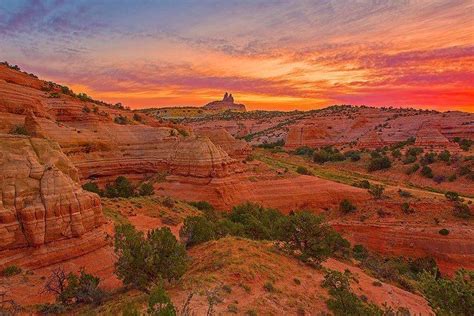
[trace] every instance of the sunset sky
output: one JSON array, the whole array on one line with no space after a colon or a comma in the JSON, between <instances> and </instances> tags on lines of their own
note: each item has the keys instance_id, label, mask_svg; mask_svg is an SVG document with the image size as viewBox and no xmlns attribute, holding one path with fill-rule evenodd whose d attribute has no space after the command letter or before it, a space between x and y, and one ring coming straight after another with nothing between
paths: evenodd
<instances>
[{"instance_id":1,"label":"sunset sky","mask_svg":"<svg viewBox=\"0 0 474 316\"><path fill-rule=\"evenodd\" d=\"M0 0L0 61L5 60L45 79L68 85L76 92L85 92L95 98L115 103L120 102L133 108L184 105L201 105L221 97L225 91L232 92L237 102L246 104L248 109L305 110L335 104L409 106L447 110L455 109L474 112L474 1L376 0L290 1L229 0L95 1L86 0L70 1L53 0L45 1Z\"/></svg>"}]
</instances>

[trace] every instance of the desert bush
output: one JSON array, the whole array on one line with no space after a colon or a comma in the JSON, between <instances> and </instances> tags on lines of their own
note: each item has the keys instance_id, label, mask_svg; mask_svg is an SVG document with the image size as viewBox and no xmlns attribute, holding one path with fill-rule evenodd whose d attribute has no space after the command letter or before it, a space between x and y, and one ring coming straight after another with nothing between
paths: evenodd
<instances>
[{"instance_id":1,"label":"desert bush","mask_svg":"<svg viewBox=\"0 0 474 316\"><path fill-rule=\"evenodd\" d=\"M404 202L401 206L401 208L402 212L406 214L410 214L415 212L413 208L411 208L408 202Z\"/></svg>"},{"instance_id":2,"label":"desert bush","mask_svg":"<svg viewBox=\"0 0 474 316\"><path fill-rule=\"evenodd\" d=\"M338 151L338 150L331 147L325 147L314 152L313 155L313 161L319 163L324 163L330 161L341 161L345 160L346 157Z\"/></svg>"},{"instance_id":3,"label":"desert bush","mask_svg":"<svg viewBox=\"0 0 474 316\"><path fill-rule=\"evenodd\" d=\"M459 201L457 203L456 201L453 211L453 215L460 218L465 219L470 219L472 216L472 214L468 205Z\"/></svg>"},{"instance_id":4,"label":"desert bush","mask_svg":"<svg viewBox=\"0 0 474 316\"><path fill-rule=\"evenodd\" d=\"M185 243L187 247L199 244L216 238L215 229L214 223L209 220L203 216L194 216L185 218L183 226L180 231L180 236Z\"/></svg>"},{"instance_id":5,"label":"desert bush","mask_svg":"<svg viewBox=\"0 0 474 316\"><path fill-rule=\"evenodd\" d=\"M100 189L96 183L90 182L88 182L83 185L82 186L83 189L87 191L95 193L99 195L103 195L103 193Z\"/></svg>"},{"instance_id":6,"label":"desert bush","mask_svg":"<svg viewBox=\"0 0 474 316\"><path fill-rule=\"evenodd\" d=\"M360 180L360 181L353 183L353 186L361 188L369 189L371 186L370 182L367 180Z\"/></svg>"},{"instance_id":7,"label":"desert bush","mask_svg":"<svg viewBox=\"0 0 474 316\"><path fill-rule=\"evenodd\" d=\"M439 234L445 236L446 236L451 232L447 229L443 228L444 229L439 230Z\"/></svg>"},{"instance_id":8,"label":"desert bush","mask_svg":"<svg viewBox=\"0 0 474 316\"><path fill-rule=\"evenodd\" d=\"M434 175L433 177L433 181L437 183L438 184L439 184L445 181L446 179L447 178L443 175Z\"/></svg>"},{"instance_id":9,"label":"desert bush","mask_svg":"<svg viewBox=\"0 0 474 316\"><path fill-rule=\"evenodd\" d=\"M151 291L148 300L148 307L147 311L148 315L153 316L173 316L177 315L177 311L168 295L165 290L162 283L154 287Z\"/></svg>"},{"instance_id":10,"label":"desert bush","mask_svg":"<svg viewBox=\"0 0 474 316\"><path fill-rule=\"evenodd\" d=\"M81 101L88 102L92 102L93 100L92 98L85 93L80 93L78 94L77 95L77 99L78 97Z\"/></svg>"},{"instance_id":11,"label":"desert bush","mask_svg":"<svg viewBox=\"0 0 474 316\"><path fill-rule=\"evenodd\" d=\"M132 185L129 180L125 177L123 176L118 176L114 182L115 183L108 184L106 185L104 193L105 196L110 198L114 198L119 197L128 198L134 196L134 191L135 191Z\"/></svg>"},{"instance_id":12,"label":"desert bush","mask_svg":"<svg viewBox=\"0 0 474 316\"><path fill-rule=\"evenodd\" d=\"M322 286L327 288L331 297L326 302L328 307L336 316L355 315L382 315L382 311L376 305L367 303L352 292L349 281L350 275L348 274L330 270L325 276Z\"/></svg>"},{"instance_id":13,"label":"desert bush","mask_svg":"<svg viewBox=\"0 0 474 316\"><path fill-rule=\"evenodd\" d=\"M366 259L367 258L369 254L367 250L364 246L360 244L355 244L352 250L352 251L354 258L358 260Z\"/></svg>"},{"instance_id":14,"label":"desert bush","mask_svg":"<svg viewBox=\"0 0 474 316\"><path fill-rule=\"evenodd\" d=\"M185 247L178 242L168 227L148 231L146 239L143 233L138 231L130 224L115 226L114 248L118 258L115 266L117 276L123 281L125 285L130 285L140 289L148 291L150 286L159 284L162 280L166 280L170 281L179 279L183 275L187 268L188 260Z\"/></svg>"},{"instance_id":15,"label":"desert bush","mask_svg":"<svg viewBox=\"0 0 474 316\"><path fill-rule=\"evenodd\" d=\"M409 164L413 163L417 161L417 157L412 155L409 155L405 156L405 157L402 162L405 164Z\"/></svg>"},{"instance_id":16,"label":"desert bush","mask_svg":"<svg viewBox=\"0 0 474 316\"><path fill-rule=\"evenodd\" d=\"M356 206L352 204L352 202L351 201L347 199L343 199L340 203L339 208L340 211L344 213L348 213L352 212L356 210Z\"/></svg>"},{"instance_id":17,"label":"desert bush","mask_svg":"<svg viewBox=\"0 0 474 316\"><path fill-rule=\"evenodd\" d=\"M432 152L428 153L426 153L420 160L421 165L426 165L434 163L436 161L436 157L437 157L436 153Z\"/></svg>"},{"instance_id":18,"label":"desert bush","mask_svg":"<svg viewBox=\"0 0 474 316\"><path fill-rule=\"evenodd\" d=\"M405 198L409 198L413 196L409 191L404 191L406 190L399 189L398 192L400 196Z\"/></svg>"},{"instance_id":19,"label":"desert bush","mask_svg":"<svg viewBox=\"0 0 474 316\"><path fill-rule=\"evenodd\" d=\"M385 156L383 156L379 158L372 158L369 163L368 167L368 171L370 172L385 169L387 169L391 167L391 162L389 158Z\"/></svg>"},{"instance_id":20,"label":"desert bush","mask_svg":"<svg viewBox=\"0 0 474 316\"><path fill-rule=\"evenodd\" d=\"M89 107L85 106L82 108L82 112L86 113L90 113L91 111Z\"/></svg>"},{"instance_id":21,"label":"desert bush","mask_svg":"<svg viewBox=\"0 0 474 316\"><path fill-rule=\"evenodd\" d=\"M29 134L25 126L23 125L15 125L9 132L9 134L16 135L23 135L28 136Z\"/></svg>"},{"instance_id":22,"label":"desert bush","mask_svg":"<svg viewBox=\"0 0 474 316\"><path fill-rule=\"evenodd\" d=\"M11 265L6 267L1 271L1 275L7 277L9 277L20 274L22 271L23 270L19 267L15 265Z\"/></svg>"},{"instance_id":23,"label":"desert bush","mask_svg":"<svg viewBox=\"0 0 474 316\"><path fill-rule=\"evenodd\" d=\"M423 152L423 149L420 147L411 147L407 150L406 155L407 156L413 156L417 157L418 155L419 154Z\"/></svg>"},{"instance_id":24,"label":"desert bush","mask_svg":"<svg viewBox=\"0 0 474 316\"><path fill-rule=\"evenodd\" d=\"M469 151L470 148L474 142L472 140L468 139L462 139L458 137L455 137L453 140L458 143L462 150L463 149L465 151Z\"/></svg>"},{"instance_id":25,"label":"desert bush","mask_svg":"<svg viewBox=\"0 0 474 316\"><path fill-rule=\"evenodd\" d=\"M397 158L401 158L402 155L400 150L398 149L394 149L396 150L393 150L391 154L392 154L392 157Z\"/></svg>"},{"instance_id":26,"label":"desert bush","mask_svg":"<svg viewBox=\"0 0 474 316\"><path fill-rule=\"evenodd\" d=\"M172 208L174 206L175 202L171 197L168 196L164 198L162 202L162 205L168 208Z\"/></svg>"},{"instance_id":27,"label":"desert bush","mask_svg":"<svg viewBox=\"0 0 474 316\"><path fill-rule=\"evenodd\" d=\"M379 199L382 198L385 188L384 186L379 184L374 184L376 185L371 185L368 191L375 199Z\"/></svg>"},{"instance_id":28,"label":"desert bush","mask_svg":"<svg viewBox=\"0 0 474 316\"><path fill-rule=\"evenodd\" d=\"M281 240L285 243L285 248L294 254L300 259L306 262L313 262L318 263L324 260L329 256L334 255L342 257L346 257L350 251L350 245L348 241L343 238L340 234L335 231L328 225L324 223L323 217L315 215L306 211L289 214L283 224L281 231Z\"/></svg>"},{"instance_id":29,"label":"desert bush","mask_svg":"<svg viewBox=\"0 0 474 316\"><path fill-rule=\"evenodd\" d=\"M344 155L345 157L350 159L351 161L356 162L354 161L359 161L361 159L361 155L359 151L347 151L349 152L345 152Z\"/></svg>"},{"instance_id":30,"label":"desert bush","mask_svg":"<svg viewBox=\"0 0 474 316\"><path fill-rule=\"evenodd\" d=\"M298 166L296 170L297 173L304 175L312 175L311 171L309 171L306 167L302 166Z\"/></svg>"},{"instance_id":31,"label":"desert bush","mask_svg":"<svg viewBox=\"0 0 474 316\"><path fill-rule=\"evenodd\" d=\"M130 123L129 119L127 117L120 114L114 118L114 122L117 124L124 125L126 125Z\"/></svg>"},{"instance_id":32,"label":"desert bush","mask_svg":"<svg viewBox=\"0 0 474 316\"><path fill-rule=\"evenodd\" d=\"M445 193L445 197L449 200L451 201L455 201L459 200L459 194L457 192L449 191Z\"/></svg>"},{"instance_id":33,"label":"desert bush","mask_svg":"<svg viewBox=\"0 0 474 316\"><path fill-rule=\"evenodd\" d=\"M214 211L214 208L209 202L205 201L199 201L195 202L189 202L189 204L195 207L199 210L204 211Z\"/></svg>"},{"instance_id":34,"label":"desert bush","mask_svg":"<svg viewBox=\"0 0 474 316\"><path fill-rule=\"evenodd\" d=\"M154 188L152 183L148 182L145 182L141 184L138 190L138 194L141 196L150 196L154 194Z\"/></svg>"},{"instance_id":35,"label":"desert bush","mask_svg":"<svg viewBox=\"0 0 474 316\"><path fill-rule=\"evenodd\" d=\"M66 273L62 267L60 267L53 270L51 274L46 281L43 292L52 294L56 296L56 301L66 307L72 304L82 303L91 304L100 304L106 296L105 292L99 288L100 278L87 273L82 269L80 270L79 275L72 273Z\"/></svg>"},{"instance_id":36,"label":"desert bush","mask_svg":"<svg viewBox=\"0 0 474 316\"><path fill-rule=\"evenodd\" d=\"M307 156L311 157L314 153L315 150L314 149L307 146L301 146L303 147L299 147L295 150L295 154L298 155L303 156Z\"/></svg>"},{"instance_id":37,"label":"desert bush","mask_svg":"<svg viewBox=\"0 0 474 316\"><path fill-rule=\"evenodd\" d=\"M410 175L414 173L419 170L420 166L419 164L415 164L413 165L407 169L405 173L408 175Z\"/></svg>"},{"instance_id":38,"label":"desert bush","mask_svg":"<svg viewBox=\"0 0 474 316\"><path fill-rule=\"evenodd\" d=\"M474 315L474 271L469 271L461 269L456 272L454 278L449 279L439 278L436 274L425 272L421 275L421 288L430 305L438 315Z\"/></svg>"},{"instance_id":39,"label":"desert bush","mask_svg":"<svg viewBox=\"0 0 474 316\"><path fill-rule=\"evenodd\" d=\"M268 149L272 149L280 147L283 147L285 144L284 140L282 139L279 140L275 142L269 143L263 143L257 146L257 147L262 148Z\"/></svg>"},{"instance_id":40,"label":"desert bush","mask_svg":"<svg viewBox=\"0 0 474 316\"><path fill-rule=\"evenodd\" d=\"M421 172L422 175L427 178L433 178L433 174L432 170L428 165L427 167L426 165L422 167Z\"/></svg>"},{"instance_id":41,"label":"desert bush","mask_svg":"<svg viewBox=\"0 0 474 316\"><path fill-rule=\"evenodd\" d=\"M440 152L438 156L439 160L446 162L449 162L451 157L451 153L447 150L443 150L445 151Z\"/></svg>"},{"instance_id":42,"label":"desert bush","mask_svg":"<svg viewBox=\"0 0 474 316\"><path fill-rule=\"evenodd\" d=\"M134 120L138 122L142 122L142 118L139 114L135 113L134 112L133 119Z\"/></svg>"}]
</instances>

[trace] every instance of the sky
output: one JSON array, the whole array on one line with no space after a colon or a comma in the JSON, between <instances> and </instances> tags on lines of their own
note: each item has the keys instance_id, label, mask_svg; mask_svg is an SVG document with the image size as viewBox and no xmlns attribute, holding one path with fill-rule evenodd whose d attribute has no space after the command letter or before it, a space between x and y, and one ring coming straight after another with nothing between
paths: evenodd
<instances>
[{"instance_id":1,"label":"sky","mask_svg":"<svg viewBox=\"0 0 474 316\"><path fill-rule=\"evenodd\" d=\"M248 109L305 110L336 104L429 108L439 110L461 110L474 112L474 0L312 0L223 0L219 1L201 0L174 1L106 0L99 1L85 0L68 1L62 0L0 0L0 61L5 60L45 79L68 85L76 92L85 92L94 98L114 103L119 102L134 108L193 105L199 106L220 98L227 91L233 93L237 103L245 103Z\"/></svg>"}]
</instances>

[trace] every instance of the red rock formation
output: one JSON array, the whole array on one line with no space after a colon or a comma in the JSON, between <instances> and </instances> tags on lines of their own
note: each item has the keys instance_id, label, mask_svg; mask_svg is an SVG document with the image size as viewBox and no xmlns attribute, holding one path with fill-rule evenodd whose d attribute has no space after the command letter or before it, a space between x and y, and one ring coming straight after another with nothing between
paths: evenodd
<instances>
[{"instance_id":1,"label":"red rock formation","mask_svg":"<svg viewBox=\"0 0 474 316\"><path fill-rule=\"evenodd\" d=\"M77 170L71 163L56 144L44 139L30 138L20 136L0 135L0 250L10 249L29 246L39 246L57 240L82 236L87 232L95 229L104 222L99 196L85 191L77 184L78 176Z\"/></svg>"},{"instance_id":2,"label":"red rock formation","mask_svg":"<svg viewBox=\"0 0 474 316\"><path fill-rule=\"evenodd\" d=\"M416 135L415 147L416 146L433 151L438 152L445 150L455 153L460 151L459 145L451 142L440 132L440 128L438 124L434 124L430 122L425 122Z\"/></svg>"},{"instance_id":3,"label":"red rock formation","mask_svg":"<svg viewBox=\"0 0 474 316\"><path fill-rule=\"evenodd\" d=\"M246 141L238 140L231 136L224 128L212 128L209 127L196 130L196 133L208 137L215 145L219 146L233 158L240 160L244 159L251 153L251 148Z\"/></svg>"},{"instance_id":4,"label":"red rock formation","mask_svg":"<svg viewBox=\"0 0 474 316\"><path fill-rule=\"evenodd\" d=\"M354 244L362 244L372 250L383 254L390 255L412 257L419 257L430 256L435 258L442 272L450 274L462 267L470 270L474 269L474 244L471 237L474 233L472 227L464 227L460 225L449 227L451 232L448 236L443 236L438 233L440 226L402 223L384 223L372 224L357 222L345 222L335 221L330 224L346 238Z\"/></svg>"},{"instance_id":5,"label":"red rock formation","mask_svg":"<svg viewBox=\"0 0 474 316\"><path fill-rule=\"evenodd\" d=\"M370 148L372 149L384 147L385 145L384 141L380 137L375 130L371 130L360 138L357 144L358 148Z\"/></svg>"},{"instance_id":6,"label":"red rock formation","mask_svg":"<svg viewBox=\"0 0 474 316\"><path fill-rule=\"evenodd\" d=\"M246 111L245 105L241 104L238 104L234 103L234 99L232 95L226 92L222 100L220 101L214 101L209 103L202 107L206 110L219 111L224 111L228 110L235 111Z\"/></svg>"}]
</instances>

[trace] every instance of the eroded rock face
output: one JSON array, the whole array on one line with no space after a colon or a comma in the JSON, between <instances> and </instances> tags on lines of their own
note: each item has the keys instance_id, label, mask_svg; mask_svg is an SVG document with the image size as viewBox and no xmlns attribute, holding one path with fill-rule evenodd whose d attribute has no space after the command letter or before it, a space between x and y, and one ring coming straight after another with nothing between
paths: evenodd
<instances>
[{"instance_id":1,"label":"eroded rock face","mask_svg":"<svg viewBox=\"0 0 474 316\"><path fill-rule=\"evenodd\" d=\"M83 191L77 182L78 178L77 170L62 152L57 144L44 139L5 135L0 134L0 250L10 249L29 246L39 246L54 241L68 238L79 237L101 225L104 220L99 197L92 193Z\"/></svg>"},{"instance_id":2,"label":"eroded rock face","mask_svg":"<svg viewBox=\"0 0 474 316\"><path fill-rule=\"evenodd\" d=\"M219 146L233 158L240 160L245 159L251 152L251 148L247 142L240 140L236 139L228 132L223 128L203 128L196 130L196 133L208 137L215 145Z\"/></svg>"}]
</instances>

